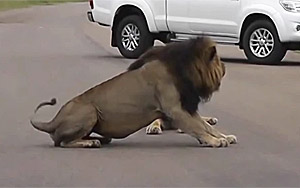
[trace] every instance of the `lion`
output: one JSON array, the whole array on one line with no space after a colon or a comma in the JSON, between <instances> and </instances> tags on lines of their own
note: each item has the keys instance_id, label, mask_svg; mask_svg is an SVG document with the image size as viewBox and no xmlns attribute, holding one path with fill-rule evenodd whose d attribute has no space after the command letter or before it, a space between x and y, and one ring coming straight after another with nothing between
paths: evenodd
<instances>
[{"instance_id":1,"label":"lion","mask_svg":"<svg viewBox=\"0 0 300 188\"><path fill-rule=\"evenodd\" d=\"M200 116L197 109L199 103L208 101L214 92L218 91L221 85L221 81L225 74L225 64L221 62L216 50L216 45L210 38L202 37L191 39L182 42L172 43L160 48L155 53L156 58L147 63L135 63L130 66L136 68L122 73L102 83L91 88L64 104L53 119L48 122L42 122L34 120L34 116L30 119L31 125L38 130L49 133L56 147L71 148L99 148L104 144L110 143L112 139L122 139L132 134L145 127L155 120L162 119L171 122L173 127L180 129L191 136L198 140L201 145L212 147L226 147L237 142L236 136L232 135L225 135L212 126ZM34 115L40 107L47 105L54 105L57 101L54 99L49 102L41 103L36 109ZM95 133L101 136L100 138L90 137L91 133Z\"/></svg>"}]
</instances>

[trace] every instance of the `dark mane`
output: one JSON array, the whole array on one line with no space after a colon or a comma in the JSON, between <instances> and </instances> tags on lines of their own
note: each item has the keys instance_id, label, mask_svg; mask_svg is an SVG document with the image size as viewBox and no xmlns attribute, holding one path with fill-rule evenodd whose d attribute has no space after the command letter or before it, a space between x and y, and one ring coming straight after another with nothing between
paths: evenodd
<instances>
[{"instance_id":1,"label":"dark mane","mask_svg":"<svg viewBox=\"0 0 300 188\"><path fill-rule=\"evenodd\" d=\"M132 71L141 67L145 64L155 59L159 60L166 65L173 76L175 81L176 86L180 94L180 97L182 108L186 110L189 114L193 115L197 111L199 103L208 99L211 93L207 88L196 88L196 87L191 78L191 71L193 68L197 55L199 55L202 46L204 45L203 38L198 38L196 39L192 39L182 42L175 43L171 43L163 47L156 47L149 50L136 61L129 66L128 71Z\"/></svg>"}]
</instances>

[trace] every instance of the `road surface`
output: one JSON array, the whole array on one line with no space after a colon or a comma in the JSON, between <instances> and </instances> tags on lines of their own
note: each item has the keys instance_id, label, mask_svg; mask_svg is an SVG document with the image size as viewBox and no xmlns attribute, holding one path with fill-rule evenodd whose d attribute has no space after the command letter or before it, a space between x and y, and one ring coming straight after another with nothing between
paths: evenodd
<instances>
[{"instance_id":1,"label":"road surface","mask_svg":"<svg viewBox=\"0 0 300 188\"><path fill-rule=\"evenodd\" d=\"M218 50L227 67L227 74L223 81L220 92L216 93L210 103L199 106L202 115L212 115L219 118L220 129L227 133L235 134L238 138L239 143L223 149L201 148L196 140L187 135L167 132L160 136L147 136L144 129L122 140L114 140L109 146L98 149L67 149L55 148L49 136L33 129L29 123L29 118L37 104L56 96L59 104L55 107L43 108L39 114L40 120L50 120L66 101L87 89L125 70L132 61L121 57L116 49L110 48L109 30L88 22L86 17L87 3L77 3L15 10L0 13L0 121L0 186L47 186L144 187L190 187L211 186L215 187L236 186L240 187L293 186L300 187L300 54L290 52L281 66L256 65L247 63L243 54L237 47L219 46Z\"/></svg>"}]
</instances>

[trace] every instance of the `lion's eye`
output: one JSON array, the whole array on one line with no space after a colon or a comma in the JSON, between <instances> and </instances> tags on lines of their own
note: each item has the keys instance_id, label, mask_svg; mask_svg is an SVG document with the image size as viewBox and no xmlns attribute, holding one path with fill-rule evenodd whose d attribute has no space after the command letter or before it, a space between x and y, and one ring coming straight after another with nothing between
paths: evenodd
<instances>
[{"instance_id":1,"label":"lion's eye","mask_svg":"<svg viewBox=\"0 0 300 188\"><path fill-rule=\"evenodd\" d=\"M214 58L216 54L216 47L214 46L210 48L209 51L209 62L213 62L212 61Z\"/></svg>"}]
</instances>

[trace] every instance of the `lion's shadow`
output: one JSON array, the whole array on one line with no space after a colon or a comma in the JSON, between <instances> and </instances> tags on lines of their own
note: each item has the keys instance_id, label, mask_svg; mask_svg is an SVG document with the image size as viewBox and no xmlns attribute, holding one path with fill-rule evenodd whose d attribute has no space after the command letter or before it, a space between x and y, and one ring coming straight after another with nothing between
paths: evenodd
<instances>
[{"instance_id":1,"label":"lion's shadow","mask_svg":"<svg viewBox=\"0 0 300 188\"><path fill-rule=\"evenodd\" d=\"M141 149L159 149L157 148L165 149L170 148L168 149L183 148L191 148L202 147L198 145L200 144L189 142L191 143L182 142L184 143L178 143L164 142L156 143L158 142L153 142L149 141L151 142L114 142L110 144L106 145L103 146L103 147L112 149L114 148L119 149L123 148Z\"/></svg>"},{"instance_id":2,"label":"lion's shadow","mask_svg":"<svg viewBox=\"0 0 300 188\"><path fill-rule=\"evenodd\" d=\"M195 148L208 148L206 149L213 148L203 145L199 145L199 143L195 141L196 142L150 142L152 141L146 142L125 142L117 141L106 145L102 145L102 147L100 148L67 148L55 147L51 144L36 144L35 143L34 148L40 148L56 150L56 149L61 150L73 150L75 149L80 150L85 149L83 150L107 149L109 150L114 149L127 149L137 150L144 149L163 149L161 150L170 149L174 149Z\"/></svg>"}]
</instances>

